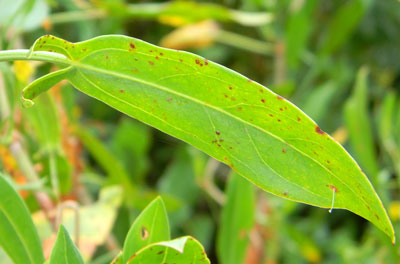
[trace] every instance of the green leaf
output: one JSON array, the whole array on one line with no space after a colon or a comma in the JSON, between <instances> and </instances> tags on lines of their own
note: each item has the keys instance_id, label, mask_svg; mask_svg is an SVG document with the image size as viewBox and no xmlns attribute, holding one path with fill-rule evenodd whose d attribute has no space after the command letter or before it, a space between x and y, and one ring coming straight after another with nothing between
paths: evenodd
<instances>
[{"instance_id":1,"label":"green leaf","mask_svg":"<svg viewBox=\"0 0 400 264\"><path fill-rule=\"evenodd\" d=\"M255 194L253 184L236 173L233 173L230 178L227 189L227 200L222 210L220 229L219 228L217 250L220 261L223 264L243 264L249 241L249 233L254 224L255 204Z\"/></svg>"},{"instance_id":2,"label":"green leaf","mask_svg":"<svg viewBox=\"0 0 400 264\"><path fill-rule=\"evenodd\" d=\"M26 263L39 264L43 263L44 259L42 251L41 243L29 212L22 199L0 172L0 245L15 263Z\"/></svg>"},{"instance_id":3,"label":"green leaf","mask_svg":"<svg viewBox=\"0 0 400 264\"><path fill-rule=\"evenodd\" d=\"M368 110L368 87L367 83L368 71L366 68L361 68L358 73L353 93L346 103L344 109L344 114L346 125L349 131L350 141L352 147L355 153L355 155L359 160L361 166L371 178L373 183L377 183L377 177L379 170L377 162L372 126Z\"/></svg>"},{"instance_id":4,"label":"green leaf","mask_svg":"<svg viewBox=\"0 0 400 264\"><path fill-rule=\"evenodd\" d=\"M180 238L169 241L160 242L152 244L142 249L132 256L128 261L129 264L142 263L152 263L156 264L173 263L182 263L201 264L205 264L210 263L202 246L198 241L193 238L189 236L185 236Z\"/></svg>"},{"instance_id":5,"label":"green leaf","mask_svg":"<svg viewBox=\"0 0 400 264\"><path fill-rule=\"evenodd\" d=\"M356 27L368 9L371 4L372 0L354 0L350 1L347 1L343 3L334 15L326 28L327 28L327 32L323 42L322 43L320 50L323 55L333 52L346 42L345 41L350 39L349 37Z\"/></svg>"},{"instance_id":6,"label":"green leaf","mask_svg":"<svg viewBox=\"0 0 400 264\"><path fill-rule=\"evenodd\" d=\"M132 225L129 231L124 243L123 254L123 262L126 263L137 251L150 244L170 239L170 234L169 227L168 218L164 204L163 200L159 197L158 197L146 207L144 211L138 216Z\"/></svg>"},{"instance_id":7,"label":"green leaf","mask_svg":"<svg viewBox=\"0 0 400 264\"><path fill-rule=\"evenodd\" d=\"M84 263L81 255L79 251L71 239L65 227L61 225L57 236L56 241L53 247L49 261L49 264L71 264Z\"/></svg>"},{"instance_id":8,"label":"green leaf","mask_svg":"<svg viewBox=\"0 0 400 264\"><path fill-rule=\"evenodd\" d=\"M294 105L261 85L222 66L190 53L160 48L142 41L124 36L111 35L98 37L90 40L74 44L51 36L45 36L37 40L32 48L32 58L45 55L48 61L49 54L34 51L54 51L54 61L67 66L63 71L64 78L81 91L115 108L120 111L194 146L218 160L227 164L240 174L264 190L288 199L324 208L331 208L335 192L334 208L341 208L349 210L369 220L386 233L394 240L394 230L380 200L368 179L345 149L326 133L312 120ZM43 90L39 81L23 90L23 101L28 103ZM60 54L66 55L62 60Z\"/></svg>"}]
</instances>

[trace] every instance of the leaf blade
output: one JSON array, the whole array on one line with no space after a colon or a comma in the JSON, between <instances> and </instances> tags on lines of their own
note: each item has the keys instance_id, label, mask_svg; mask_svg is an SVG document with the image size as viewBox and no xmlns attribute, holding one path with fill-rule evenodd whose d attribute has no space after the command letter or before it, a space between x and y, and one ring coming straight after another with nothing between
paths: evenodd
<instances>
[{"instance_id":1,"label":"leaf blade","mask_svg":"<svg viewBox=\"0 0 400 264\"><path fill-rule=\"evenodd\" d=\"M124 263L128 262L132 255L144 247L150 244L161 241L170 239L170 234L169 229L168 218L163 200L159 197L151 202L135 220L130 229L124 243L123 254L123 261Z\"/></svg>"},{"instance_id":2,"label":"leaf blade","mask_svg":"<svg viewBox=\"0 0 400 264\"><path fill-rule=\"evenodd\" d=\"M350 155L332 138L320 129L315 122L294 105L264 87L229 69L190 53L160 48L139 40L123 36L110 35L99 37L83 42L72 44L50 36L39 39L34 45L33 50L49 50L49 42L52 49L66 55L70 60L71 69L68 73L67 79L78 89L128 115L193 145L213 157L227 164L240 174L263 189L276 195L292 200L324 208L330 208L332 201L332 191L336 190L335 207L349 210L369 220L394 239L394 232L389 218L370 182ZM25 99L33 99L32 90L25 90ZM287 166L286 161L291 161L291 166Z\"/></svg>"},{"instance_id":3,"label":"leaf blade","mask_svg":"<svg viewBox=\"0 0 400 264\"><path fill-rule=\"evenodd\" d=\"M57 263L62 264L83 264L84 262L82 257L79 251L71 239L65 227L61 225L57 236L56 241L53 247L49 261L49 264Z\"/></svg>"},{"instance_id":4,"label":"leaf blade","mask_svg":"<svg viewBox=\"0 0 400 264\"><path fill-rule=\"evenodd\" d=\"M43 263L44 259L40 240L28 210L22 199L1 173L0 175L0 244L14 262L19 263L31 263L36 264Z\"/></svg>"}]
</instances>

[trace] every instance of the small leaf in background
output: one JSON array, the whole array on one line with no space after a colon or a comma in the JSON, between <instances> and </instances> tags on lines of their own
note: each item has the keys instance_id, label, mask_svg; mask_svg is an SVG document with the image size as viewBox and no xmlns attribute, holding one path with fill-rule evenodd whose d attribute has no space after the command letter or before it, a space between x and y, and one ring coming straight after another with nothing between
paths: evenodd
<instances>
[{"instance_id":1,"label":"small leaf in background","mask_svg":"<svg viewBox=\"0 0 400 264\"><path fill-rule=\"evenodd\" d=\"M150 244L161 241L168 240L170 239L170 233L167 213L162 198L158 197L146 207L140 215L136 218L129 231L127 235L124 243L123 252L123 262L125 263L139 250Z\"/></svg>"},{"instance_id":2,"label":"small leaf in background","mask_svg":"<svg viewBox=\"0 0 400 264\"><path fill-rule=\"evenodd\" d=\"M142 183L147 172L149 168L149 161L147 156L151 146L151 136L149 128L143 124L134 120L127 118L123 118L118 124L112 137L111 142L111 149L113 154L121 161L134 182L138 182Z\"/></svg>"},{"instance_id":3,"label":"small leaf in background","mask_svg":"<svg viewBox=\"0 0 400 264\"><path fill-rule=\"evenodd\" d=\"M368 86L367 82L368 74L368 70L364 67L359 70L354 88L353 94L347 101L344 107L344 117L349 134L350 143L355 155L361 166L370 177L373 183L377 185L377 177L379 170L375 149L375 144L373 134L372 126L369 113L368 112Z\"/></svg>"},{"instance_id":4,"label":"small leaf in background","mask_svg":"<svg viewBox=\"0 0 400 264\"><path fill-rule=\"evenodd\" d=\"M400 142L396 141L396 134L395 130L396 120L396 106L399 106L395 91L387 93L381 106L379 117L379 131L380 139L385 150L389 157L392 162L394 170L397 175L397 180L400 187Z\"/></svg>"},{"instance_id":5,"label":"small leaf in background","mask_svg":"<svg viewBox=\"0 0 400 264\"><path fill-rule=\"evenodd\" d=\"M253 184L238 174L236 173L232 173L229 180L226 193L227 193L227 200L225 205L223 206L220 224L220 228L218 233L217 252L221 264L242 264L245 258L249 241L249 234L254 224L255 210L255 190Z\"/></svg>"},{"instance_id":6,"label":"small leaf in background","mask_svg":"<svg viewBox=\"0 0 400 264\"><path fill-rule=\"evenodd\" d=\"M78 249L73 242L70 237L67 231L63 225L61 225L58 232L57 238L55 243L49 260L49 264L77 264L84 263L83 259Z\"/></svg>"},{"instance_id":7,"label":"small leaf in background","mask_svg":"<svg viewBox=\"0 0 400 264\"><path fill-rule=\"evenodd\" d=\"M286 27L286 59L288 64L292 69L296 69L299 64L301 60L300 56L303 54L310 36L314 27L312 20L312 14L317 5L318 5L318 1L314 0L309 0L305 1L291 1L291 14L289 18L288 23Z\"/></svg>"},{"instance_id":8,"label":"small leaf in background","mask_svg":"<svg viewBox=\"0 0 400 264\"><path fill-rule=\"evenodd\" d=\"M366 176L354 160L339 143L327 134L312 120L293 104L259 84L222 66L194 54L161 48L137 39L118 35L103 36L74 44L49 35L39 38L30 51L52 51L65 56L59 63L70 65L59 73L81 91L137 119L198 148L218 160L226 164L261 188L278 196L320 207L347 209L369 220L394 240L394 230L380 199ZM23 100L27 105L33 104L33 99L45 90L36 82L24 89Z\"/></svg>"},{"instance_id":9,"label":"small leaf in background","mask_svg":"<svg viewBox=\"0 0 400 264\"><path fill-rule=\"evenodd\" d=\"M198 241L191 237L187 236L168 241L165 241L151 244L134 254L128 261L129 264L156 263L178 263L205 264L209 264L210 262L202 246Z\"/></svg>"},{"instance_id":10,"label":"small leaf in background","mask_svg":"<svg viewBox=\"0 0 400 264\"><path fill-rule=\"evenodd\" d=\"M21 198L0 172L0 246L6 251L9 256L15 263L38 264L42 264L44 260L41 243L29 212L26 206Z\"/></svg>"},{"instance_id":11,"label":"small leaf in background","mask_svg":"<svg viewBox=\"0 0 400 264\"><path fill-rule=\"evenodd\" d=\"M371 0L353 0L351 1L345 1L332 17L326 29L327 30L321 46L319 51L324 55L329 54L333 52L341 46L344 42L349 40L349 38L355 29L373 1Z\"/></svg>"}]
</instances>

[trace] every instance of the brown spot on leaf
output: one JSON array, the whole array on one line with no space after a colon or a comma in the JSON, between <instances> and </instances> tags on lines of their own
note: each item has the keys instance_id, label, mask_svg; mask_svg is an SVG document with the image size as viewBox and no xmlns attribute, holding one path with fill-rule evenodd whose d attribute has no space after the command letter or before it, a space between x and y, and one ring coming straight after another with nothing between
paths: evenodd
<instances>
[{"instance_id":1,"label":"brown spot on leaf","mask_svg":"<svg viewBox=\"0 0 400 264\"><path fill-rule=\"evenodd\" d=\"M284 153L286 153L287 152L285 148L283 148L282 151Z\"/></svg>"},{"instance_id":2,"label":"brown spot on leaf","mask_svg":"<svg viewBox=\"0 0 400 264\"><path fill-rule=\"evenodd\" d=\"M318 134L325 135L326 133L325 132L321 130L319 126L316 126L315 130Z\"/></svg>"},{"instance_id":3,"label":"brown spot on leaf","mask_svg":"<svg viewBox=\"0 0 400 264\"><path fill-rule=\"evenodd\" d=\"M136 48L134 44L132 43L129 44L132 49L135 49Z\"/></svg>"},{"instance_id":4,"label":"brown spot on leaf","mask_svg":"<svg viewBox=\"0 0 400 264\"><path fill-rule=\"evenodd\" d=\"M200 64L200 62L197 58L195 61L196 64Z\"/></svg>"},{"instance_id":5,"label":"brown spot on leaf","mask_svg":"<svg viewBox=\"0 0 400 264\"><path fill-rule=\"evenodd\" d=\"M165 55L163 53L159 53L160 57L161 56Z\"/></svg>"},{"instance_id":6,"label":"brown spot on leaf","mask_svg":"<svg viewBox=\"0 0 400 264\"><path fill-rule=\"evenodd\" d=\"M297 121L300 122L301 120L301 118L299 117L297 117Z\"/></svg>"},{"instance_id":7,"label":"brown spot on leaf","mask_svg":"<svg viewBox=\"0 0 400 264\"><path fill-rule=\"evenodd\" d=\"M279 122L281 122L281 120L279 119L276 120Z\"/></svg>"},{"instance_id":8,"label":"brown spot on leaf","mask_svg":"<svg viewBox=\"0 0 400 264\"><path fill-rule=\"evenodd\" d=\"M164 253L164 251L160 251L156 254L159 255L160 255Z\"/></svg>"},{"instance_id":9,"label":"brown spot on leaf","mask_svg":"<svg viewBox=\"0 0 400 264\"><path fill-rule=\"evenodd\" d=\"M208 61L207 58L204 62L205 65L208 65Z\"/></svg>"},{"instance_id":10,"label":"brown spot on leaf","mask_svg":"<svg viewBox=\"0 0 400 264\"><path fill-rule=\"evenodd\" d=\"M229 90L232 90L233 89L232 86L229 86Z\"/></svg>"},{"instance_id":11,"label":"brown spot on leaf","mask_svg":"<svg viewBox=\"0 0 400 264\"><path fill-rule=\"evenodd\" d=\"M220 131L218 130L214 132L217 134L215 135L220 135Z\"/></svg>"},{"instance_id":12,"label":"brown spot on leaf","mask_svg":"<svg viewBox=\"0 0 400 264\"><path fill-rule=\"evenodd\" d=\"M148 238L149 234L149 233L146 227L143 226L141 229L141 231L140 235L142 240L146 240Z\"/></svg>"},{"instance_id":13,"label":"brown spot on leaf","mask_svg":"<svg viewBox=\"0 0 400 264\"><path fill-rule=\"evenodd\" d=\"M275 116L274 115L270 113L269 116L271 117Z\"/></svg>"},{"instance_id":14,"label":"brown spot on leaf","mask_svg":"<svg viewBox=\"0 0 400 264\"><path fill-rule=\"evenodd\" d=\"M265 99L261 99L261 102L264 103L265 103Z\"/></svg>"},{"instance_id":15,"label":"brown spot on leaf","mask_svg":"<svg viewBox=\"0 0 400 264\"><path fill-rule=\"evenodd\" d=\"M120 89L122 90L119 90L120 93L124 93L124 90Z\"/></svg>"},{"instance_id":16,"label":"brown spot on leaf","mask_svg":"<svg viewBox=\"0 0 400 264\"><path fill-rule=\"evenodd\" d=\"M152 66L154 66L154 62L152 61L148 61L148 63Z\"/></svg>"}]
</instances>

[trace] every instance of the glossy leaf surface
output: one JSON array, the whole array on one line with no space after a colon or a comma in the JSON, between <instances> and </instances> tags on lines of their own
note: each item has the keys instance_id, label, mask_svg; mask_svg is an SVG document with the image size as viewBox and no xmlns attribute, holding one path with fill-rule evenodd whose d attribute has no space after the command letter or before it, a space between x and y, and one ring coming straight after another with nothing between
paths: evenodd
<instances>
[{"instance_id":1,"label":"glossy leaf surface","mask_svg":"<svg viewBox=\"0 0 400 264\"><path fill-rule=\"evenodd\" d=\"M158 197L146 207L146 208L136 219L132 225L129 231L124 244L123 255L123 262L126 263L137 251L150 244L170 239L170 233L169 229L168 218L164 204L161 198Z\"/></svg>"},{"instance_id":2,"label":"glossy leaf surface","mask_svg":"<svg viewBox=\"0 0 400 264\"><path fill-rule=\"evenodd\" d=\"M81 255L79 251L71 239L67 231L62 224L59 229L56 241L53 247L51 255L49 260L49 264L83 264L84 262Z\"/></svg>"},{"instance_id":3,"label":"glossy leaf surface","mask_svg":"<svg viewBox=\"0 0 400 264\"><path fill-rule=\"evenodd\" d=\"M169 241L165 241L157 243L152 244L144 248L131 257L131 259L127 262L131 264L152 263L156 264L173 263L182 263L201 264L205 264L210 263L203 248L199 242L191 237L186 236L180 238Z\"/></svg>"},{"instance_id":4,"label":"glossy leaf surface","mask_svg":"<svg viewBox=\"0 0 400 264\"><path fill-rule=\"evenodd\" d=\"M390 221L380 200L368 179L345 149L328 135L312 120L293 104L264 87L229 69L198 56L186 52L164 49L130 37L112 35L99 37L75 44L50 36L43 37L35 42L32 51L50 51L65 55L67 59L58 61L67 66L59 74L53 73L37 80L24 90L24 101L26 105L32 104L31 99L49 88L49 79L63 77L83 92L115 108L124 113L193 145L213 157L227 164L241 175L265 190L288 199L325 208L331 208L333 192L335 191L335 199L334 208L347 209L369 220L390 236L394 241L394 232Z\"/></svg>"},{"instance_id":5,"label":"glossy leaf surface","mask_svg":"<svg viewBox=\"0 0 400 264\"><path fill-rule=\"evenodd\" d=\"M41 244L30 214L22 199L1 173L0 176L0 245L15 263L40 264L44 261Z\"/></svg>"}]
</instances>

